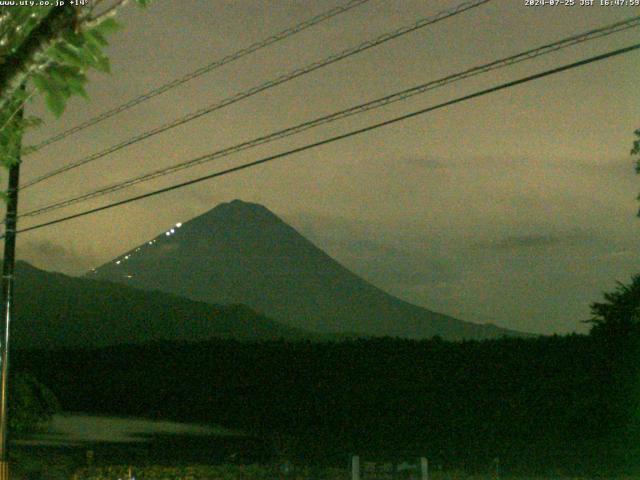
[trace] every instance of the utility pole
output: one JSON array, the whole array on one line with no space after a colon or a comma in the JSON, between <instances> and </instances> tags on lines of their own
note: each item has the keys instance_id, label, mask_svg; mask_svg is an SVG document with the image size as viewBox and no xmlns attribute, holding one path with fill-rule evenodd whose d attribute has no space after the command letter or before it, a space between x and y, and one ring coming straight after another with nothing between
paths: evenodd
<instances>
[{"instance_id":1,"label":"utility pole","mask_svg":"<svg viewBox=\"0 0 640 480\"><path fill-rule=\"evenodd\" d=\"M9 168L9 174L5 223L4 252L2 274L2 318L4 330L2 340L0 340L1 356L0 391L0 480L9 480L9 464L7 442L7 431L8 427L7 412L9 361L9 350L10 326L13 314L14 274L17 216L21 141L22 137L21 126L18 126L18 140L14 145L16 160ZM22 108L17 117L16 125L21 121L23 114Z\"/></svg>"}]
</instances>

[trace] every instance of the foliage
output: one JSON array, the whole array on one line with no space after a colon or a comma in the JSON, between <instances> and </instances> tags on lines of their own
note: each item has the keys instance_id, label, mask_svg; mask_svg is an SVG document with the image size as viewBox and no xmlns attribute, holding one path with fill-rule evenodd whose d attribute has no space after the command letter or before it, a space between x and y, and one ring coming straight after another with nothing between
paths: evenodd
<instances>
[{"instance_id":1,"label":"foliage","mask_svg":"<svg viewBox=\"0 0 640 480\"><path fill-rule=\"evenodd\" d=\"M51 415L60 411L60 405L56 397L47 387L42 384L32 375L25 373L18 373L10 379L9 412L9 428L12 433L29 433L38 430L46 422L51 419Z\"/></svg>"},{"instance_id":2,"label":"foliage","mask_svg":"<svg viewBox=\"0 0 640 480\"><path fill-rule=\"evenodd\" d=\"M47 108L57 117L61 116L70 97L77 94L86 98L87 71L91 68L109 74L110 64L104 49L108 43L106 37L121 28L112 16L122 1L117 2L105 13L95 16L91 14L99 1L95 0L90 6L76 7L68 4L60 7L32 7L20 6L0 8L0 163L6 167L16 162L17 155L11 144L20 143L23 129L40 124L39 120L29 117L17 120L17 115L27 102L39 94L43 95ZM146 6L150 0L136 0L137 5Z\"/></svg>"},{"instance_id":3,"label":"foliage","mask_svg":"<svg viewBox=\"0 0 640 480\"><path fill-rule=\"evenodd\" d=\"M508 339L477 342L416 341L386 338L322 343L281 341L253 343L219 340L197 343L156 343L145 346L124 346L93 350L67 350L56 352L15 352L14 362L34 369L43 378L49 378L66 410L212 423L257 435L265 441L280 437L294 439L287 453L294 463L342 466L350 453L357 452L365 458L411 458L425 454L435 468L486 472L497 455L505 472L538 474L550 472L603 473L621 469L628 447L639 443L622 431L634 400L629 385L637 371L627 371L624 362L610 359L616 345L606 350L596 337L572 335L523 339ZM232 445L240 457L259 462L257 447L247 438Z\"/></svg>"},{"instance_id":4,"label":"foliage","mask_svg":"<svg viewBox=\"0 0 640 480\"><path fill-rule=\"evenodd\" d=\"M609 443L619 457L626 457L635 463L640 463L640 311L640 275L634 275L630 284L626 285L619 282L616 290L604 294L605 301L592 304L591 335L598 343L599 348L605 353L604 366L610 371L609 386L612 392L609 403L610 415L605 419L618 433L611 437Z\"/></svg>"},{"instance_id":5,"label":"foliage","mask_svg":"<svg viewBox=\"0 0 640 480\"><path fill-rule=\"evenodd\" d=\"M215 466L193 465L195 466L177 467L153 466L145 467L113 466L81 469L73 475L72 480L119 480L128 478L129 471L131 467L132 476L139 480L348 480L352 477L348 468L324 468L316 469L304 468L296 474L289 476L279 475L273 471L273 467L256 465L241 466L225 465ZM433 480L492 480L496 478L494 474L472 475L458 471L448 472L430 472L429 478ZM516 477L509 476L509 480L545 480L550 477ZM568 480L576 477L553 476L557 480ZM618 477L618 480L631 480L631 477Z\"/></svg>"},{"instance_id":6,"label":"foliage","mask_svg":"<svg viewBox=\"0 0 640 480\"><path fill-rule=\"evenodd\" d=\"M45 456L41 451L36 450L31 447L24 447L16 445L12 445L9 452L11 467L11 480L70 480L74 472L78 470L79 466L77 457L64 450L53 451L49 450Z\"/></svg>"},{"instance_id":7,"label":"foliage","mask_svg":"<svg viewBox=\"0 0 640 480\"><path fill-rule=\"evenodd\" d=\"M81 469L75 475L76 480L114 480L128 477L129 470L136 479L163 480L200 480L208 479L231 480L272 480L277 477L273 468L257 465L236 466L232 465L209 466L205 465L195 465L180 467L154 466L139 467L132 467L123 465ZM339 475L334 478L342 480L345 475ZM306 480L305 476L299 480Z\"/></svg>"},{"instance_id":8,"label":"foliage","mask_svg":"<svg viewBox=\"0 0 640 480\"><path fill-rule=\"evenodd\" d=\"M604 294L605 302L594 302L591 306L592 319L586 322L593 324L592 331L593 334L597 334L613 336L627 336L634 333L636 334L640 333L640 275L633 275L631 285L625 285L619 282L616 290Z\"/></svg>"}]
</instances>

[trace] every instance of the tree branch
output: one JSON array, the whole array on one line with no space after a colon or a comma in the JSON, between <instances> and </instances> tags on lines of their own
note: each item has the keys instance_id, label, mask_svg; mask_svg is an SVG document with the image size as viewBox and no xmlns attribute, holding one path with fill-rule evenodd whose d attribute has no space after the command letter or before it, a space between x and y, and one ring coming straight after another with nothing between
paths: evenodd
<instances>
[{"instance_id":1,"label":"tree branch","mask_svg":"<svg viewBox=\"0 0 640 480\"><path fill-rule=\"evenodd\" d=\"M0 71L0 110L6 107L7 103L26 80L29 75L37 68L43 59L44 52L54 43L60 39L66 30L74 25L77 12L75 8L70 6L52 8L49 13L31 33L18 49L6 58Z\"/></svg>"},{"instance_id":2,"label":"tree branch","mask_svg":"<svg viewBox=\"0 0 640 480\"><path fill-rule=\"evenodd\" d=\"M36 91L34 88L28 95L14 110L2 126L0 126L0 131L7 127L11 122L16 115L22 110L27 102L35 95Z\"/></svg>"},{"instance_id":3,"label":"tree branch","mask_svg":"<svg viewBox=\"0 0 640 480\"><path fill-rule=\"evenodd\" d=\"M129 0L118 0L104 11L87 21L84 25L90 28L95 25L99 23L107 17L112 16L116 14L118 9L119 9L127 4Z\"/></svg>"}]
</instances>

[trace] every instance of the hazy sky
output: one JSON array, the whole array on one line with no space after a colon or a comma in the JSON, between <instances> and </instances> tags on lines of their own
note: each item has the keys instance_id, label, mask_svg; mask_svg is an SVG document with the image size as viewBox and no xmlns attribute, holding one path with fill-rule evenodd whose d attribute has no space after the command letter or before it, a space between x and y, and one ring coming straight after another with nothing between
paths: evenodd
<instances>
[{"instance_id":1,"label":"hazy sky","mask_svg":"<svg viewBox=\"0 0 640 480\"><path fill-rule=\"evenodd\" d=\"M339 261L378 286L406 300L464 319L535 332L586 331L580 321L589 317L589 303L639 271L637 197L640 187L630 154L633 130L640 127L638 84L640 53L632 53L470 101L233 175L21 236L18 241L19 255L43 268L76 274L104 262L166 229L234 198L264 204ZM640 13L639 7L526 7L523 0L495 0L489 4L379 46L24 191L20 201L22 211L212 151L349 106ZM149 10L128 8L120 18L127 28L111 37L112 75L91 74L90 102L75 98L60 121L47 116L47 126L29 137L33 142L76 124L126 100L338 4L322 0L157 0ZM367 4L187 84L24 159L22 179L28 179L357 43L459 4L455 1L373 0ZM107 197L21 223L22 227L204 174L408 112L512 79L637 42L635 29L446 87L392 106L132 188Z\"/></svg>"}]
</instances>

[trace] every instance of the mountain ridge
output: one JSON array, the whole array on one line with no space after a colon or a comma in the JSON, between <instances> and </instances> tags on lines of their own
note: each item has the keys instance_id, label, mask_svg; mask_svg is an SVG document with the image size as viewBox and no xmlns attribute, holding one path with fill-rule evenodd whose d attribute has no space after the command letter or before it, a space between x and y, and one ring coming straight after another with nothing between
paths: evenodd
<instances>
[{"instance_id":1,"label":"mountain ridge","mask_svg":"<svg viewBox=\"0 0 640 480\"><path fill-rule=\"evenodd\" d=\"M452 340L494 338L506 335L527 335L492 325L467 322L411 304L389 294L358 276L336 261L263 205L235 200L220 205L184 223L179 223L164 233L90 272L88 276L126 284L145 289L155 289L200 301L223 304L242 303L286 325L314 332L336 334L348 331L367 335L412 338L426 338L436 335Z\"/></svg>"},{"instance_id":2,"label":"mountain ridge","mask_svg":"<svg viewBox=\"0 0 640 480\"><path fill-rule=\"evenodd\" d=\"M12 343L17 348L101 347L119 344L137 344L155 341L199 341L216 338L228 338L251 341L278 339L298 340L314 337L310 333L280 324L257 313L243 305L229 305L223 306L181 298L175 295L158 291L146 291L107 281L73 277L55 272L46 272L19 260L16 265L15 308L15 319L12 324Z\"/></svg>"}]
</instances>

